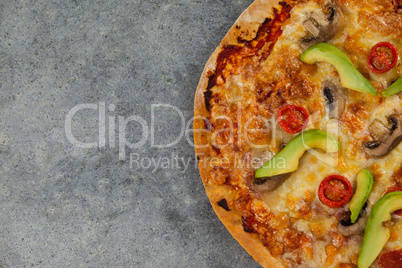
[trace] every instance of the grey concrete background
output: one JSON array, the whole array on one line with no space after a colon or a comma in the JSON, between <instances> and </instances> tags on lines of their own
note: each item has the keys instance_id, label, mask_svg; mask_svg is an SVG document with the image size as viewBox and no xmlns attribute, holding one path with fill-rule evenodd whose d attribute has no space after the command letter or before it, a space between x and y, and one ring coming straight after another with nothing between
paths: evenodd
<instances>
[{"instance_id":1,"label":"grey concrete background","mask_svg":"<svg viewBox=\"0 0 402 268\"><path fill-rule=\"evenodd\" d=\"M259 267L228 233L213 212L205 193L195 164L193 147L183 138L176 145L169 148L154 148L148 135L144 145L135 149L126 148L126 159L119 160L120 131L116 130L115 138L109 137L111 117L115 119L118 130L120 120L135 116L143 118L149 128L154 122L155 144L172 142L180 133L181 119L175 111L163 107L155 110L152 118L152 104L169 104L182 110L186 122L192 117L194 92L204 65L219 42L241 12L250 4L253 0L152 0L148 1L130 0L114 1L64 0L0 1L0 267ZM86 149L74 146L66 136L65 119L71 109L80 104L91 104L98 108L81 110L73 118L71 128L73 136L81 142L98 142L99 114L103 102L106 107L106 146ZM130 122L124 134L132 144L144 138L139 122ZM164 168L151 168L145 158L165 161ZM136 154L142 166L130 163L129 154Z\"/></svg>"}]
</instances>

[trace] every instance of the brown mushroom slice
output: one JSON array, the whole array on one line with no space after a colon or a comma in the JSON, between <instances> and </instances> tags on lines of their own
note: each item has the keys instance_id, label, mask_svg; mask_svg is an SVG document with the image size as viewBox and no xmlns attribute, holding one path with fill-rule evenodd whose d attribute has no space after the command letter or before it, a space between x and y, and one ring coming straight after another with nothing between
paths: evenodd
<instances>
[{"instance_id":1,"label":"brown mushroom slice","mask_svg":"<svg viewBox=\"0 0 402 268\"><path fill-rule=\"evenodd\" d=\"M341 234L346 237L356 235L363 234L364 232L364 226L362 226L359 224L355 224L351 226L344 226L339 223L338 225L338 229Z\"/></svg>"},{"instance_id":2,"label":"brown mushroom slice","mask_svg":"<svg viewBox=\"0 0 402 268\"><path fill-rule=\"evenodd\" d=\"M306 48L320 42L323 42L328 40L335 36L343 24L343 18L341 10L333 5L328 5L324 10L323 14L321 13L312 12L310 16L303 24L307 31L307 35L302 38L302 46Z\"/></svg>"},{"instance_id":3,"label":"brown mushroom slice","mask_svg":"<svg viewBox=\"0 0 402 268\"><path fill-rule=\"evenodd\" d=\"M325 81L323 84L324 88L323 92L325 97L326 97L327 102L327 106L329 111L328 115L330 119L334 118L339 119L344 110L346 101L345 97L341 93L341 88L335 85L333 82L329 81Z\"/></svg>"},{"instance_id":4,"label":"brown mushroom slice","mask_svg":"<svg viewBox=\"0 0 402 268\"><path fill-rule=\"evenodd\" d=\"M377 119L375 119L370 125L368 128L369 131L374 140L381 140L382 138L387 136L390 135L391 130L387 127L381 122Z\"/></svg>"},{"instance_id":5,"label":"brown mushroom slice","mask_svg":"<svg viewBox=\"0 0 402 268\"><path fill-rule=\"evenodd\" d=\"M321 28L317 21L313 18L311 16L311 18L303 22L303 26L306 28L309 33L310 34L306 37L304 37L303 41L308 41L317 37L320 33L320 28Z\"/></svg>"},{"instance_id":6,"label":"brown mushroom slice","mask_svg":"<svg viewBox=\"0 0 402 268\"><path fill-rule=\"evenodd\" d=\"M359 220L365 214L368 203L366 202L363 206L359 214L356 222L354 223L351 222L351 214L350 210L348 211L338 224L338 229L340 233L344 236L349 236L356 235L364 233L365 223Z\"/></svg>"},{"instance_id":7,"label":"brown mushroom slice","mask_svg":"<svg viewBox=\"0 0 402 268\"><path fill-rule=\"evenodd\" d=\"M365 229L365 224L361 221L357 221L356 223L348 225L342 223L342 221L341 220L338 224L338 229L340 233L344 236L350 236L363 234ZM350 213L346 215L350 217Z\"/></svg>"},{"instance_id":8,"label":"brown mushroom slice","mask_svg":"<svg viewBox=\"0 0 402 268\"><path fill-rule=\"evenodd\" d=\"M280 187L286 180L290 175L292 173L288 173L286 174L282 174L270 177L255 179L254 179L253 183L256 190L260 192L273 191Z\"/></svg>"},{"instance_id":9,"label":"brown mushroom slice","mask_svg":"<svg viewBox=\"0 0 402 268\"><path fill-rule=\"evenodd\" d=\"M371 129L382 129L377 131L376 133L371 133L372 136L379 136L383 132L382 137L376 140L367 142L364 143L364 149L366 153L371 157L378 158L386 155L399 144L402 140L401 114L396 115L392 115L388 117L388 121L392 126L386 130L377 123L373 126L371 126Z\"/></svg>"}]
</instances>

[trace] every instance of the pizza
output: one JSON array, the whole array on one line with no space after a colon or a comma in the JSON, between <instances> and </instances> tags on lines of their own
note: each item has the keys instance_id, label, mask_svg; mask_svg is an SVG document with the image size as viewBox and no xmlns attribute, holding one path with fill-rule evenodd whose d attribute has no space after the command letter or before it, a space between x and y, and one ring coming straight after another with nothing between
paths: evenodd
<instances>
[{"instance_id":1,"label":"pizza","mask_svg":"<svg viewBox=\"0 0 402 268\"><path fill-rule=\"evenodd\" d=\"M397 0L256 0L238 19L209 59L202 74L195 96L194 136L197 160L202 180L214 211L232 235L251 256L264 267L402 267L402 102L402 62L398 55L402 55L402 2Z\"/></svg>"}]
</instances>

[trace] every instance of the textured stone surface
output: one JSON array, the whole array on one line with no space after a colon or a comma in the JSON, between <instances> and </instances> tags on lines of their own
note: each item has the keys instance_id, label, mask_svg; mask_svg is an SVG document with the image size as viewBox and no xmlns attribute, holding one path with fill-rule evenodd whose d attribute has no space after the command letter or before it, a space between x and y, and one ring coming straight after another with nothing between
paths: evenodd
<instances>
[{"instance_id":1,"label":"textured stone surface","mask_svg":"<svg viewBox=\"0 0 402 268\"><path fill-rule=\"evenodd\" d=\"M182 110L186 122L192 117L194 92L204 65L214 49L238 16L252 1L178 0L144 0L100 1L78 0L4 1L0 2L0 260L0 267L70 267L259 267L228 233L213 212L205 193L195 165L193 147L183 137L176 145L166 148L154 147L150 136L145 136L145 144L136 149L125 148L126 159L119 159L119 144L122 140L119 124L132 115L143 118L149 130L154 122L154 144L174 142L180 131L181 119L174 110L161 107L152 111L152 104L169 104ZM106 134L105 145L87 149L74 146L66 136L65 120L70 110L80 104L93 104L96 109L79 110L72 120L71 131L75 138L82 142L98 142L99 114L104 102L106 109ZM131 143L141 141L143 135L139 122L130 122L124 134ZM145 159L166 161L164 168L155 168ZM115 137L109 137L111 118L115 119L116 126ZM130 161L130 154L139 164Z\"/></svg>"}]
</instances>

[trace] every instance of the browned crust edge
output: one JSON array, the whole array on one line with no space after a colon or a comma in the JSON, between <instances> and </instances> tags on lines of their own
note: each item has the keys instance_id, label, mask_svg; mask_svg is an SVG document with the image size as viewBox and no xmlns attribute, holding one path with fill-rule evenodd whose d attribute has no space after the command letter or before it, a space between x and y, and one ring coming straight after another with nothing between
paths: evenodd
<instances>
[{"instance_id":1,"label":"browned crust edge","mask_svg":"<svg viewBox=\"0 0 402 268\"><path fill-rule=\"evenodd\" d=\"M238 37L249 40L254 38L259 28L266 18L270 18L274 15L273 8L281 9L279 3L284 0L256 0L241 14L222 41L220 45L214 52L209 59L204 69L195 94L194 109L194 113L195 119L202 117L208 118L210 114L205 105L204 93L207 89L209 78L209 74L214 71L218 55L223 48L229 45L238 45ZM215 212L225 226L232 235L247 252L259 263L265 267L285 267L282 263L271 255L267 247L264 246L258 235L245 232L243 227L240 213L234 208L228 211L216 204L221 200L225 199L229 202L234 201L234 194L229 186L208 186L206 183L207 173L205 168L205 163L199 161L198 165L205 189ZM197 145L209 144L210 133L194 131L194 138L197 156L202 156L202 159L208 159L209 155L209 147L205 148L197 148ZM194 129L204 129L204 123L200 120L194 120Z\"/></svg>"}]
</instances>

